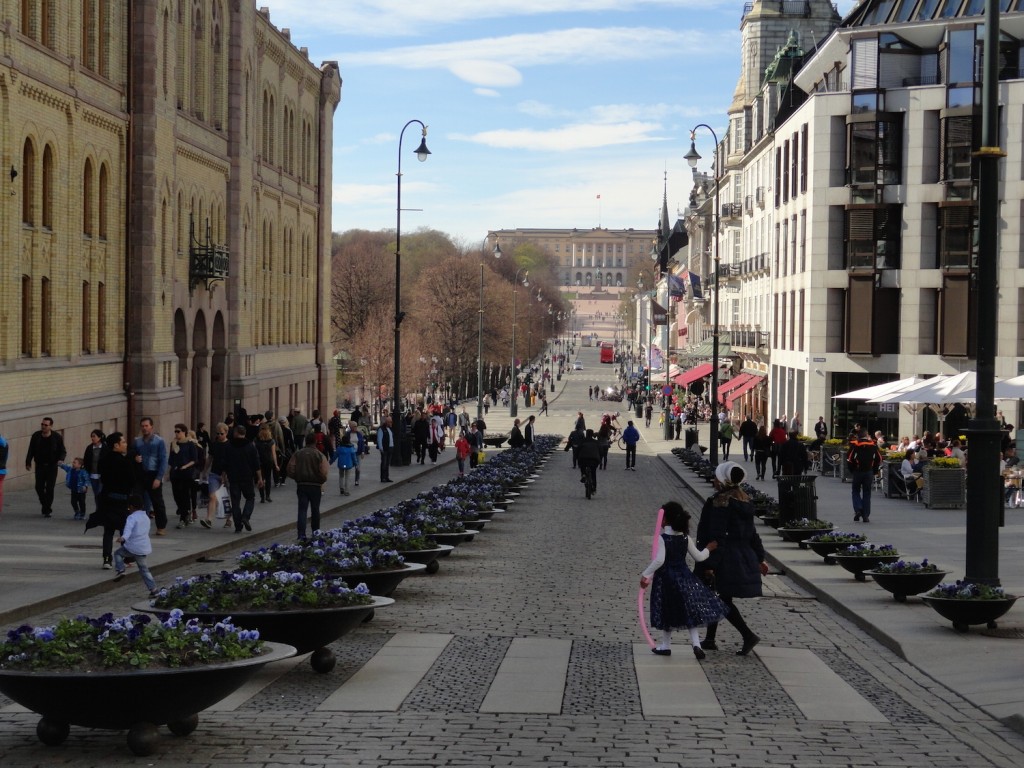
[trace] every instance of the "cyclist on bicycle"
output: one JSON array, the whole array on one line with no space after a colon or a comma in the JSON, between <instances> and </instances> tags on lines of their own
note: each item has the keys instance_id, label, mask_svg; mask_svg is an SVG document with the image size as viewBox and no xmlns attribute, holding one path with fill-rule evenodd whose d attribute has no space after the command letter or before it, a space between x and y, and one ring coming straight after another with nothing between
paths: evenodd
<instances>
[{"instance_id":1,"label":"cyclist on bicycle","mask_svg":"<svg viewBox=\"0 0 1024 768\"><path fill-rule=\"evenodd\" d=\"M601 450L593 430L587 429L585 439L579 444L577 460L581 470L581 482L587 484L588 480L592 493L596 493L597 477L596 471L601 458Z\"/></svg>"}]
</instances>

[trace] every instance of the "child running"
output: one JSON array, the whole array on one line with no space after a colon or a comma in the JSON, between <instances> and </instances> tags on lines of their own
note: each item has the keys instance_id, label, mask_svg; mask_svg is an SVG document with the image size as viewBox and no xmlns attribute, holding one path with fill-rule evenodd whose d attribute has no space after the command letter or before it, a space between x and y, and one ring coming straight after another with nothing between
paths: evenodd
<instances>
[{"instance_id":1,"label":"child running","mask_svg":"<svg viewBox=\"0 0 1024 768\"><path fill-rule=\"evenodd\" d=\"M70 465L62 463L58 466L66 472L65 483L71 494L71 504L74 515L74 520L84 520L86 516L86 501L87 493L91 486L89 473L84 467L84 461L80 458L74 458Z\"/></svg>"},{"instance_id":2,"label":"child running","mask_svg":"<svg viewBox=\"0 0 1024 768\"><path fill-rule=\"evenodd\" d=\"M134 492L128 497L129 513L121 535L116 541L122 545L113 554L116 573L114 582L122 580L125 575L125 557L133 559L152 598L158 591L154 580L146 562L146 557L153 551L149 535L151 513L147 513L142 497Z\"/></svg>"},{"instance_id":3,"label":"child running","mask_svg":"<svg viewBox=\"0 0 1024 768\"><path fill-rule=\"evenodd\" d=\"M664 514L662 532L658 539L655 557L641 576L640 584L643 589L653 582L650 598L650 627L662 630L662 641L652 650L656 655L670 656L672 631L684 628L688 630L694 654L698 660L703 660L706 655L700 644L699 628L711 622L716 622L727 614L727 608L719 597L694 576L686 562L687 552L697 562L704 561L717 546L717 541L709 542L706 549L698 551L689 537L690 514L677 502L668 502L663 505Z\"/></svg>"}]
</instances>

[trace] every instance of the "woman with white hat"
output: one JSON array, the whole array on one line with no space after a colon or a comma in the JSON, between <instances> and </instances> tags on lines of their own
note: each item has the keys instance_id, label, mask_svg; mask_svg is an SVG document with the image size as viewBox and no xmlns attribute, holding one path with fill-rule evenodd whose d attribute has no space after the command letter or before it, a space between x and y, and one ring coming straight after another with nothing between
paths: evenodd
<instances>
[{"instance_id":1,"label":"woman with white hat","mask_svg":"<svg viewBox=\"0 0 1024 768\"><path fill-rule=\"evenodd\" d=\"M709 542L716 541L718 545L709 558L696 564L695 573L717 592L729 609L726 618L742 635L742 647L736 654L746 656L761 639L746 624L734 602L735 598L759 597L762 593L761 577L768 573L765 551L754 524L754 507L741 486L745 478L744 468L734 462L722 462L716 468L714 482L717 492L704 503L696 532L696 546L700 549L706 547ZM716 650L717 624L708 624L706 636L702 645L703 649Z\"/></svg>"}]
</instances>

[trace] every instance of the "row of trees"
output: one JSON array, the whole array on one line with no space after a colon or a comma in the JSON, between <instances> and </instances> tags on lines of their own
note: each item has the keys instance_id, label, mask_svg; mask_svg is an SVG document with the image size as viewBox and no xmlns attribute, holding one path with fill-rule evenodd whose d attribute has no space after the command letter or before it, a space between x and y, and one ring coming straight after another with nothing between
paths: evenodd
<instances>
[{"instance_id":1,"label":"row of trees","mask_svg":"<svg viewBox=\"0 0 1024 768\"><path fill-rule=\"evenodd\" d=\"M476 396L481 263L483 267L483 350L485 390L504 386L509 379L512 359L513 292L516 289L516 355L521 364L541 353L546 339L568 329L569 306L557 289L549 255L529 242L500 242L502 258L495 259L493 241L470 248L456 243L443 233L425 229L402 236L401 273L403 323L401 351L402 395L450 388L458 397ZM349 393L366 400L390 397L394 374L395 269L395 231L350 230L333 236L331 301L332 342L345 361ZM515 273L521 269L519 283L514 285ZM528 274L528 285L522 285L524 271Z\"/></svg>"}]
</instances>

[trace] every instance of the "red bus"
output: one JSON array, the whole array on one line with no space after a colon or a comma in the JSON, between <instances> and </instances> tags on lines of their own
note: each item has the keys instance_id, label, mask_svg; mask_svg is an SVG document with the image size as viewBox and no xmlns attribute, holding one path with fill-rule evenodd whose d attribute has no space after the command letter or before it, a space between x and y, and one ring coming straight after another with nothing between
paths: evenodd
<instances>
[{"instance_id":1,"label":"red bus","mask_svg":"<svg viewBox=\"0 0 1024 768\"><path fill-rule=\"evenodd\" d=\"M611 343L606 342L602 344L600 351L600 362L610 364L614 363L614 349Z\"/></svg>"}]
</instances>

